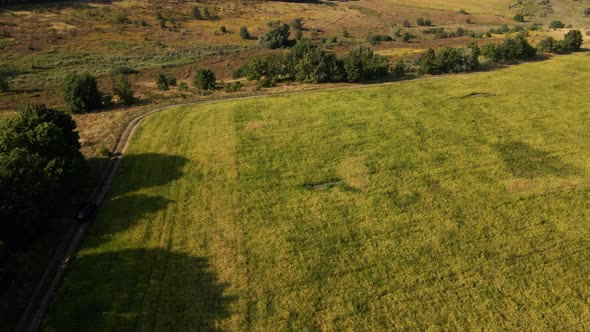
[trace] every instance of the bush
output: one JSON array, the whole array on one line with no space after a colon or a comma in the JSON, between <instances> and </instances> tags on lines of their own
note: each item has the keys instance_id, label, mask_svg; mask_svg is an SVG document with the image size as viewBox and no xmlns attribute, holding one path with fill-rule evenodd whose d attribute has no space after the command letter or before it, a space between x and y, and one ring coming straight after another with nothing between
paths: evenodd
<instances>
[{"instance_id":1,"label":"bush","mask_svg":"<svg viewBox=\"0 0 590 332\"><path fill-rule=\"evenodd\" d=\"M216 79L215 75L213 71L209 69L197 69L193 82L195 87L201 90L215 90Z\"/></svg>"},{"instance_id":2,"label":"bush","mask_svg":"<svg viewBox=\"0 0 590 332\"><path fill-rule=\"evenodd\" d=\"M517 21L518 22L524 22L524 15L520 13L518 13L514 15L513 20Z\"/></svg>"},{"instance_id":3,"label":"bush","mask_svg":"<svg viewBox=\"0 0 590 332\"><path fill-rule=\"evenodd\" d=\"M378 79L382 78L388 75L389 71L389 64L386 57L374 53L371 49L362 46L355 49L343 58L343 68L346 76L346 80L350 82L354 82Z\"/></svg>"},{"instance_id":4,"label":"bush","mask_svg":"<svg viewBox=\"0 0 590 332\"><path fill-rule=\"evenodd\" d=\"M580 30L572 30L565 34L563 42L563 48L568 52L579 51L581 46L583 42L583 39L582 34Z\"/></svg>"},{"instance_id":5,"label":"bush","mask_svg":"<svg viewBox=\"0 0 590 332\"><path fill-rule=\"evenodd\" d=\"M381 43L382 42L386 42L393 41L393 39L391 36L385 35L375 35L369 32L366 38L367 42L368 42L372 45L376 45Z\"/></svg>"},{"instance_id":6,"label":"bush","mask_svg":"<svg viewBox=\"0 0 590 332\"><path fill-rule=\"evenodd\" d=\"M7 77L5 74L0 72L0 92L8 92L9 90L9 85Z\"/></svg>"},{"instance_id":7,"label":"bush","mask_svg":"<svg viewBox=\"0 0 590 332\"><path fill-rule=\"evenodd\" d=\"M251 35L248 30L246 26L242 26L240 29L240 36L242 39L246 39L246 40L251 38Z\"/></svg>"},{"instance_id":8,"label":"bush","mask_svg":"<svg viewBox=\"0 0 590 332\"><path fill-rule=\"evenodd\" d=\"M586 8L584 10L584 15L586 16L590 16L590 7Z\"/></svg>"},{"instance_id":9,"label":"bush","mask_svg":"<svg viewBox=\"0 0 590 332\"><path fill-rule=\"evenodd\" d=\"M536 49L530 45L526 39L525 34L521 33L513 39L509 37L506 38L503 43L499 44L488 43L484 45L480 53L489 60L493 62L498 62L519 59L528 59L534 57L536 54Z\"/></svg>"},{"instance_id":10,"label":"bush","mask_svg":"<svg viewBox=\"0 0 590 332\"><path fill-rule=\"evenodd\" d=\"M552 37L548 37L543 39L537 44L537 50L540 52L547 53L556 51L555 50L556 40Z\"/></svg>"},{"instance_id":11,"label":"bush","mask_svg":"<svg viewBox=\"0 0 590 332\"><path fill-rule=\"evenodd\" d=\"M111 151L107 148L103 146L97 150L97 151L100 156L106 157L110 157L111 155Z\"/></svg>"},{"instance_id":12,"label":"bush","mask_svg":"<svg viewBox=\"0 0 590 332\"><path fill-rule=\"evenodd\" d=\"M102 93L98 90L96 78L88 74L76 75L78 74L71 74L66 77L62 86L62 93L66 106L67 110L73 113L84 113L102 107Z\"/></svg>"},{"instance_id":13,"label":"bush","mask_svg":"<svg viewBox=\"0 0 590 332\"><path fill-rule=\"evenodd\" d=\"M558 20L554 20L549 24L549 28L557 29L558 28L564 28L565 26L566 25L562 22Z\"/></svg>"},{"instance_id":14,"label":"bush","mask_svg":"<svg viewBox=\"0 0 590 332\"><path fill-rule=\"evenodd\" d=\"M112 70L112 74L117 75L123 74L124 75L138 73L138 70L135 69L127 66L118 66Z\"/></svg>"},{"instance_id":15,"label":"bush","mask_svg":"<svg viewBox=\"0 0 590 332\"><path fill-rule=\"evenodd\" d=\"M113 90L113 94L119 97L121 103L127 106L133 105L136 101L136 98L134 96L134 92L132 88L130 80L123 76L124 75L120 75L115 78Z\"/></svg>"},{"instance_id":16,"label":"bush","mask_svg":"<svg viewBox=\"0 0 590 332\"><path fill-rule=\"evenodd\" d=\"M169 80L167 76L161 73L159 73L156 79L157 89L163 91L169 90L169 86L170 86Z\"/></svg>"},{"instance_id":17,"label":"bush","mask_svg":"<svg viewBox=\"0 0 590 332\"><path fill-rule=\"evenodd\" d=\"M416 38L417 37L409 32L407 32L402 36L402 40L405 42L410 42L411 40Z\"/></svg>"},{"instance_id":18,"label":"bush","mask_svg":"<svg viewBox=\"0 0 590 332\"><path fill-rule=\"evenodd\" d=\"M232 83L224 84L224 91L228 93L230 93L237 92L241 90L243 86L241 82L237 81Z\"/></svg>"},{"instance_id":19,"label":"bush","mask_svg":"<svg viewBox=\"0 0 590 332\"><path fill-rule=\"evenodd\" d=\"M425 22L424 18L420 17L416 20L416 24L419 26L424 26L426 25Z\"/></svg>"},{"instance_id":20,"label":"bush","mask_svg":"<svg viewBox=\"0 0 590 332\"><path fill-rule=\"evenodd\" d=\"M313 44L310 40L302 39L292 48L287 60L287 67L285 71L289 76L295 78L298 82L312 83L316 84L325 82L338 81L342 80L342 71L341 66L335 54L331 52L327 52L323 50L321 45ZM277 61L277 66L280 66L281 62L280 57Z\"/></svg>"},{"instance_id":21,"label":"bush","mask_svg":"<svg viewBox=\"0 0 590 332\"><path fill-rule=\"evenodd\" d=\"M408 20L404 20L402 23L403 27L407 28L411 27L411 26Z\"/></svg>"},{"instance_id":22,"label":"bush","mask_svg":"<svg viewBox=\"0 0 590 332\"><path fill-rule=\"evenodd\" d=\"M303 30L303 18L295 18L290 24L291 27L295 30Z\"/></svg>"},{"instance_id":23,"label":"bush","mask_svg":"<svg viewBox=\"0 0 590 332\"><path fill-rule=\"evenodd\" d=\"M220 28L220 32L225 33L227 32L227 28L225 26L221 26Z\"/></svg>"},{"instance_id":24,"label":"bush","mask_svg":"<svg viewBox=\"0 0 590 332\"><path fill-rule=\"evenodd\" d=\"M290 34L288 25L283 23L280 21L271 21L266 24L269 28L269 31L259 37L259 43L262 47L272 49L282 48L288 46L288 38Z\"/></svg>"},{"instance_id":25,"label":"bush","mask_svg":"<svg viewBox=\"0 0 590 332\"><path fill-rule=\"evenodd\" d=\"M191 16L193 19L200 20L203 18L199 8L196 6L194 6L191 11Z\"/></svg>"},{"instance_id":26,"label":"bush","mask_svg":"<svg viewBox=\"0 0 590 332\"><path fill-rule=\"evenodd\" d=\"M188 91L188 87L186 83L185 82L181 82L178 86L179 91Z\"/></svg>"}]
</instances>

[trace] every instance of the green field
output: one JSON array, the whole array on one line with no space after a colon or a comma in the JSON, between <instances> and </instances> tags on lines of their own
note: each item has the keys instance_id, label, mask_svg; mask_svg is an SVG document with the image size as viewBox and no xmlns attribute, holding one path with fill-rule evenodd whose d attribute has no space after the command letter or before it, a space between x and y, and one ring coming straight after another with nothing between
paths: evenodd
<instances>
[{"instance_id":1,"label":"green field","mask_svg":"<svg viewBox=\"0 0 590 332\"><path fill-rule=\"evenodd\" d=\"M590 88L590 53L581 53L494 71L370 86L202 104L170 110L148 117L136 134L111 191L62 286L44 327L48 331L319 330L431 329L536 330L586 330L590 328L590 110L587 105Z\"/></svg>"}]
</instances>

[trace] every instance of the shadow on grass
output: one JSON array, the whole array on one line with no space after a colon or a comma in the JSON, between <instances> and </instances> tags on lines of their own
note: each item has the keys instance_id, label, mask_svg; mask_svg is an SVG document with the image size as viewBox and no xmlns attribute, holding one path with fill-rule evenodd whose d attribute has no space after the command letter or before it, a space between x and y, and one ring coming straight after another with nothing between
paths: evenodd
<instances>
[{"instance_id":1,"label":"shadow on grass","mask_svg":"<svg viewBox=\"0 0 590 332\"><path fill-rule=\"evenodd\" d=\"M219 282L216 275L210 271L208 259L203 257L194 257L159 249L135 249L86 255L76 258L52 309L45 321L45 330L54 331L119 331L142 330L169 331L217 331L216 323L229 316L229 306L235 299L224 294L227 285Z\"/></svg>"},{"instance_id":2,"label":"shadow on grass","mask_svg":"<svg viewBox=\"0 0 590 332\"><path fill-rule=\"evenodd\" d=\"M184 174L182 170L184 166L188 161L185 157L169 155L157 153L146 153L142 154L128 154L123 157L121 164L114 181L116 185L114 188L117 195L138 190L143 188L147 188L165 185L180 178Z\"/></svg>"},{"instance_id":3,"label":"shadow on grass","mask_svg":"<svg viewBox=\"0 0 590 332\"><path fill-rule=\"evenodd\" d=\"M506 142L495 144L494 147L500 154L507 168L515 177L526 178L532 178L542 176L559 176L563 177L577 174L580 171L573 166L563 162L561 159L546 152L532 147L526 143L515 141Z\"/></svg>"}]
</instances>

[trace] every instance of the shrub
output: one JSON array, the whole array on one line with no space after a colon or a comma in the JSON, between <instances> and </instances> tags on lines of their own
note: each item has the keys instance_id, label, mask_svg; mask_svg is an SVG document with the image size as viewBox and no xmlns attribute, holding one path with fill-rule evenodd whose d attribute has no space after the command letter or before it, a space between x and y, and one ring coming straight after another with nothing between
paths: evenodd
<instances>
[{"instance_id":1,"label":"shrub","mask_svg":"<svg viewBox=\"0 0 590 332\"><path fill-rule=\"evenodd\" d=\"M133 105L136 101L136 98L134 96L134 91L132 87L129 79L122 75L119 75L115 78L113 90L113 94L119 97L121 103L127 106Z\"/></svg>"},{"instance_id":2,"label":"shrub","mask_svg":"<svg viewBox=\"0 0 590 332\"><path fill-rule=\"evenodd\" d=\"M301 30L296 30L295 37L296 40L301 40L303 38L303 34Z\"/></svg>"},{"instance_id":3,"label":"shrub","mask_svg":"<svg viewBox=\"0 0 590 332\"><path fill-rule=\"evenodd\" d=\"M355 49L343 58L343 68L346 75L346 80L350 82L354 82L370 80L382 78L388 75L389 71L389 64L386 57L374 53L371 49L362 46Z\"/></svg>"},{"instance_id":4,"label":"shrub","mask_svg":"<svg viewBox=\"0 0 590 332\"><path fill-rule=\"evenodd\" d=\"M200 9L196 6L194 6L191 11L191 16L193 19L200 20L203 18Z\"/></svg>"},{"instance_id":5,"label":"shrub","mask_svg":"<svg viewBox=\"0 0 590 332\"><path fill-rule=\"evenodd\" d=\"M291 27L295 30L303 30L303 18L295 18L290 24Z\"/></svg>"},{"instance_id":6,"label":"shrub","mask_svg":"<svg viewBox=\"0 0 590 332\"><path fill-rule=\"evenodd\" d=\"M101 146L97 151L100 156L106 157L110 157L111 155L111 153L109 149L103 146Z\"/></svg>"},{"instance_id":7,"label":"shrub","mask_svg":"<svg viewBox=\"0 0 590 332\"><path fill-rule=\"evenodd\" d=\"M169 86L170 86L168 77L165 74L159 73L156 79L157 89L163 91L169 90Z\"/></svg>"},{"instance_id":8,"label":"shrub","mask_svg":"<svg viewBox=\"0 0 590 332\"><path fill-rule=\"evenodd\" d=\"M530 45L526 39L525 35L521 33L513 39L508 37L500 44L487 43L482 47L481 54L489 60L493 62L498 62L517 59L526 59L534 57L536 54L536 49Z\"/></svg>"},{"instance_id":9,"label":"shrub","mask_svg":"<svg viewBox=\"0 0 590 332\"><path fill-rule=\"evenodd\" d=\"M112 74L117 75L124 75L138 73L138 70L135 69L127 66L117 66L119 67L115 67L112 71Z\"/></svg>"},{"instance_id":10,"label":"shrub","mask_svg":"<svg viewBox=\"0 0 590 332\"><path fill-rule=\"evenodd\" d=\"M427 50L427 52L418 59L419 68L419 72L423 74L434 74L449 73L468 72L476 69L479 65L478 59L480 51L476 44L470 44L467 49L463 48L445 47L441 49L437 53L431 48Z\"/></svg>"},{"instance_id":11,"label":"shrub","mask_svg":"<svg viewBox=\"0 0 590 332\"><path fill-rule=\"evenodd\" d=\"M201 90L214 90L215 88L216 79L215 75L213 71L209 69L197 69L193 82L195 87Z\"/></svg>"},{"instance_id":12,"label":"shrub","mask_svg":"<svg viewBox=\"0 0 590 332\"><path fill-rule=\"evenodd\" d=\"M66 77L62 86L62 93L66 106L67 110L73 113L83 113L102 107L102 93L98 90L96 78L88 74L76 75L78 74L71 74Z\"/></svg>"},{"instance_id":13,"label":"shrub","mask_svg":"<svg viewBox=\"0 0 590 332\"><path fill-rule=\"evenodd\" d=\"M562 22L558 20L554 20L549 24L549 28L557 29L558 28L564 28L565 26L566 25Z\"/></svg>"},{"instance_id":14,"label":"shrub","mask_svg":"<svg viewBox=\"0 0 590 332\"><path fill-rule=\"evenodd\" d=\"M280 21L271 21L266 24L269 28L269 31L259 37L259 43L262 47L272 49L282 48L288 46L288 38L290 34L288 25L283 23Z\"/></svg>"},{"instance_id":15,"label":"shrub","mask_svg":"<svg viewBox=\"0 0 590 332\"><path fill-rule=\"evenodd\" d=\"M9 90L9 85L7 77L5 74L0 72L0 92L8 92Z\"/></svg>"},{"instance_id":16,"label":"shrub","mask_svg":"<svg viewBox=\"0 0 590 332\"><path fill-rule=\"evenodd\" d=\"M224 91L228 93L237 92L241 90L243 86L241 82L237 81L232 83L224 84Z\"/></svg>"},{"instance_id":17,"label":"shrub","mask_svg":"<svg viewBox=\"0 0 590 332\"><path fill-rule=\"evenodd\" d=\"M408 20L404 20L402 23L403 27L410 28L408 27L412 27L411 26Z\"/></svg>"},{"instance_id":18,"label":"shrub","mask_svg":"<svg viewBox=\"0 0 590 332\"><path fill-rule=\"evenodd\" d=\"M390 36L386 35L375 35L369 32L366 38L367 42L368 42L372 45L374 45L384 42L392 41L394 39Z\"/></svg>"},{"instance_id":19,"label":"shrub","mask_svg":"<svg viewBox=\"0 0 590 332\"><path fill-rule=\"evenodd\" d=\"M346 30L344 30L342 34L342 36L346 38L350 37L350 33Z\"/></svg>"},{"instance_id":20,"label":"shrub","mask_svg":"<svg viewBox=\"0 0 590 332\"><path fill-rule=\"evenodd\" d=\"M552 37L548 37L543 39L537 44L537 50L544 53L553 52L555 51L556 40Z\"/></svg>"},{"instance_id":21,"label":"shrub","mask_svg":"<svg viewBox=\"0 0 590 332\"><path fill-rule=\"evenodd\" d=\"M466 10L462 9L461 10L460 8L459 13L464 14L468 14Z\"/></svg>"},{"instance_id":22,"label":"shrub","mask_svg":"<svg viewBox=\"0 0 590 332\"><path fill-rule=\"evenodd\" d=\"M590 7L586 8L584 10L584 15L586 16L590 16Z\"/></svg>"},{"instance_id":23,"label":"shrub","mask_svg":"<svg viewBox=\"0 0 590 332\"><path fill-rule=\"evenodd\" d=\"M524 15L520 13L518 13L514 15L513 20L517 21L518 22L524 22Z\"/></svg>"},{"instance_id":24,"label":"shrub","mask_svg":"<svg viewBox=\"0 0 590 332\"><path fill-rule=\"evenodd\" d=\"M581 46L583 42L583 39L582 34L580 30L570 30L569 32L565 34L563 42L563 47L567 52L578 51L579 51Z\"/></svg>"},{"instance_id":25,"label":"shrub","mask_svg":"<svg viewBox=\"0 0 590 332\"><path fill-rule=\"evenodd\" d=\"M246 26L242 26L240 29L240 37L243 39L250 39L251 37L251 35L248 30Z\"/></svg>"},{"instance_id":26,"label":"shrub","mask_svg":"<svg viewBox=\"0 0 590 332\"><path fill-rule=\"evenodd\" d=\"M181 82L178 86L179 91L188 91L188 87L186 83L185 82Z\"/></svg>"},{"instance_id":27,"label":"shrub","mask_svg":"<svg viewBox=\"0 0 590 332\"><path fill-rule=\"evenodd\" d=\"M411 40L416 38L417 37L409 32L407 32L402 36L402 40L405 42L410 42Z\"/></svg>"},{"instance_id":28,"label":"shrub","mask_svg":"<svg viewBox=\"0 0 590 332\"><path fill-rule=\"evenodd\" d=\"M227 28L224 26L220 26L220 32L225 33L227 32Z\"/></svg>"},{"instance_id":29,"label":"shrub","mask_svg":"<svg viewBox=\"0 0 590 332\"><path fill-rule=\"evenodd\" d=\"M319 83L342 80L342 74L341 66L335 54L331 52L327 52L323 50L321 45L313 44L310 40L304 39L299 41L292 49L288 57L286 72L290 77L294 77L298 82L312 83L316 84ZM281 60L280 57L277 61L277 65L280 66Z\"/></svg>"},{"instance_id":30,"label":"shrub","mask_svg":"<svg viewBox=\"0 0 590 332\"><path fill-rule=\"evenodd\" d=\"M420 17L416 20L416 24L419 26L424 26L426 25L425 22L424 18Z\"/></svg>"},{"instance_id":31,"label":"shrub","mask_svg":"<svg viewBox=\"0 0 590 332\"><path fill-rule=\"evenodd\" d=\"M207 19L211 18L211 15L208 8L205 8L204 11L204 17Z\"/></svg>"}]
</instances>

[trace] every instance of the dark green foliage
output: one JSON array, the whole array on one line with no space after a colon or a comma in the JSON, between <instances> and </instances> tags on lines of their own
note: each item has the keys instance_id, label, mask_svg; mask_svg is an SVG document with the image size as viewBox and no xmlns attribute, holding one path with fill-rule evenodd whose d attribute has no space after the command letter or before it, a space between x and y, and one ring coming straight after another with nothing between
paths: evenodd
<instances>
[{"instance_id":1,"label":"dark green foliage","mask_svg":"<svg viewBox=\"0 0 590 332\"><path fill-rule=\"evenodd\" d=\"M375 35L369 32L366 39L371 45L375 45L380 43L382 42L386 42L391 41L394 39L390 36L386 35Z\"/></svg>"},{"instance_id":2,"label":"dark green foliage","mask_svg":"<svg viewBox=\"0 0 590 332\"><path fill-rule=\"evenodd\" d=\"M520 14L522 13L518 13L514 15L513 20L517 21L518 22L524 22L524 15Z\"/></svg>"},{"instance_id":3,"label":"dark green foliage","mask_svg":"<svg viewBox=\"0 0 590 332\"><path fill-rule=\"evenodd\" d=\"M584 10L584 15L586 16L590 16L590 7L586 8Z\"/></svg>"},{"instance_id":4,"label":"dark green foliage","mask_svg":"<svg viewBox=\"0 0 590 332\"><path fill-rule=\"evenodd\" d=\"M565 34L563 42L563 47L564 51L568 52L579 51L581 46L583 42L583 39L582 34L580 30L570 30L569 32Z\"/></svg>"},{"instance_id":5,"label":"dark green foliage","mask_svg":"<svg viewBox=\"0 0 590 332\"><path fill-rule=\"evenodd\" d=\"M291 27L295 30L303 30L303 18L295 18L290 24Z\"/></svg>"},{"instance_id":6,"label":"dark green foliage","mask_svg":"<svg viewBox=\"0 0 590 332\"><path fill-rule=\"evenodd\" d=\"M10 88L9 85L7 77L7 75L1 72L0 73L0 92L8 92Z\"/></svg>"},{"instance_id":7,"label":"dark green foliage","mask_svg":"<svg viewBox=\"0 0 590 332\"><path fill-rule=\"evenodd\" d=\"M288 70L291 76L300 82L311 83L319 83L335 81L342 81L342 74L341 66L335 54L331 52L327 52L323 50L321 45L317 45L306 39L302 39L292 48L288 60Z\"/></svg>"},{"instance_id":8,"label":"dark green foliage","mask_svg":"<svg viewBox=\"0 0 590 332\"><path fill-rule=\"evenodd\" d=\"M170 84L169 78L165 74L159 73L156 79L157 89L163 91L169 90Z\"/></svg>"},{"instance_id":9,"label":"dark green foliage","mask_svg":"<svg viewBox=\"0 0 590 332\"><path fill-rule=\"evenodd\" d=\"M403 34L402 39L405 42L410 42L411 40L416 38L417 37L409 32L407 32Z\"/></svg>"},{"instance_id":10,"label":"dark green foliage","mask_svg":"<svg viewBox=\"0 0 590 332\"><path fill-rule=\"evenodd\" d=\"M562 22L558 20L554 20L549 24L549 28L554 28L552 29L560 28L564 28L565 26L566 25Z\"/></svg>"},{"instance_id":11,"label":"dark green foliage","mask_svg":"<svg viewBox=\"0 0 590 332\"><path fill-rule=\"evenodd\" d=\"M246 39L246 40L251 38L251 35L248 30L246 26L242 26L240 29L240 36L242 39Z\"/></svg>"},{"instance_id":12,"label":"dark green foliage","mask_svg":"<svg viewBox=\"0 0 590 332\"><path fill-rule=\"evenodd\" d=\"M203 18L200 9L196 6L194 6L191 11L191 16L193 19L200 20Z\"/></svg>"},{"instance_id":13,"label":"dark green foliage","mask_svg":"<svg viewBox=\"0 0 590 332\"><path fill-rule=\"evenodd\" d=\"M419 73L424 74L439 74L448 73L469 72L477 69L479 65L478 59L480 52L478 45L470 44L467 49L463 48L445 47L436 52L431 48L418 59Z\"/></svg>"},{"instance_id":14,"label":"dark green foliage","mask_svg":"<svg viewBox=\"0 0 590 332\"><path fill-rule=\"evenodd\" d=\"M483 46L481 54L489 60L493 62L498 62L512 60L517 60L530 59L536 55L536 49L530 45L526 39L525 34L521 33L514 38L507 37L501 44L488 43Z\"/></svg>"},{"instance_id":15,"label":"dark green foliage","mask_svg":"<svg viewBox=\"0 0 590 332\"><path fill-rule=\"evenodd\" d=\"M134 96L134 91L132 87L129 79L122 75L118 75L114 80L113 93L114 95L118 96L122 104L129 106L132 105L136 102L136 98Z\"/></svg>"},{"instance_id":16,"label":"dark green foliage","mask_svg":"<svg viewBox=\"0 0 590 332\"><path fill-rule=\"evenodd\" d=\"M221 26L220 28L220 32L225 33L227 32L227 28L225 26Z\"/></svg>"},{"instance_id":17,"label":"dark green foliage","mask_svg":"<svg viewBox=\"0 0 590 332\"><path fill-rule=\"evenodd\" d=\"M45 224L49 215L54 215L61 210L55 208L67 199L84 160L79 150L80 146L75 123L69 115L38 105L29 105L20 109L16 115L0 122L0 240L14 248L26 246L37 233L49 226Z\"/></svg>"},{"instance_id":18,"label":"dark green foliage","mask_svg":"<svg viewBox=\"0 0 590 332\"><path fill-rule=\"evenodd\" d=\"M201 90L215 90L216 77L213 71L209 69L198 69L195 74L194 78L193 83L195 87Z\"/></svg>"},{"instance_id":19,"label":"dark green foliage","mask_svg":"<svg viewBox=\"0 0 590 332\"><path fill-rule=\"evenodd\" d=\"M288 46L288 38L290 34L288 25L283 23L280 21L271 21L267 23L269 30L264 34L259 37L259 43L262 47L272 49L282 48Z\"/></svg>"},{"instance_id":20,"label":"dark green foliage","mask_svg":"<svg viewBox=\"0 0 590 332\"><path fill-rule=\"evenodd\" d=\"M127 66L120 66L118 67L117 67L112 70L112 74L117 75L123 74L124 75L138 73L138 70L135 69Z\"/></svg>"},{"instance_id":21,"label":"dark green foliage","mask_svg":"<svg viewBox=\"0 0 590 332\"><path fill-rule=\"evenodd\" d=\"M343 66L346 76L346 80L350 82L354 82L378 79L382 78L388 75L389 71L389 64L386 57L374 53L371 49L362 46L355 49L343 58Z\"/></svg>"},{"instance_id":22,"label":"dark green foliage","mask_svg":"<svg viewBox=\"0 0 590 332\"><path fill-rule=\"evenodd\" d=\"M425 19L421 17L419 17L416 21L417 25L420 26L428 26L432 25L432 23L430 19Z\"/></svg>"},{"instance_id":23,"label":"dark green foliage","mask_svg":"<svg viewBox=\"0 0 590 332\"><path fill-rule=\"evenodd\" d=\"M62 86L62 92L64 100L66 104L66 109L74 113L83 113L100 108L102 105L102 93L98 90L96 78L88 74L83 74L79 75L75 74L71 74L66 77Z\"/></svg>"},{"instance_id":24,"label":"dark green foliage","mask_svg":"<svg viewBox=\"0 0 590 332\"><path fill-rule=\"evenodd\" d=\"M207 19L211 18L211 15L208 8L205 8L204 11L204 17Z\"/></svg>"},{"instance_id":25,"label":"dark green foliage","mask_svg":"<svg viewBox=\"0 0 590 332\"><path fill-rule=\"evenodd\" d=\"M303 34L301 30L296 30L295 37L296 40L301 40L303 38Z\"/></svg>"},{"instance_id":26,"label":"dark green foliage","mask_svg":"<svg viewBox=\"0 0 590 332\"><path fill-rule=\"evenodd\" d=\"M277 53L273 54L270 54L264 57L258 56L253 59L250 64L238 70L241 74L251 81L255 80L259 81L263 80L268 82L268 86L274 85L279 78L286 75L286 68L287 58L281 53Z\"/></svg>"},{"instance_id":27,"label":"dark green foliage","mask_svg":"<svg viewBox=\"0 0 590 332\"><path fill-rule=\"evenodd\" d=\"M344 30L342 34L342 36L346 38L350 37L350 33L346 30Z\"/></svg>"},{"instance_id":28,"label":"dark green foliage","mask_svg":"<svg viewBox=\"0 0 590 332\"><path fill-rule=\"evenodd\" d=\"M546 53L553 52L556 50L556 46L557 42L553 37L549 37L542 39L537 45L537 49L539 52Z\"/></svg>"},{"instance_id":29,"label":"dark green foliage","mask_svg":"<svg viewBox=\"0 0 590 332\"><path fill-rule=\"evenodd\" d=\"M237 81L238 82L229 83L224 85L224 91L228 93L237 92L241 90L243 86L241 82Z\"/></svg>"}]
</instances>

